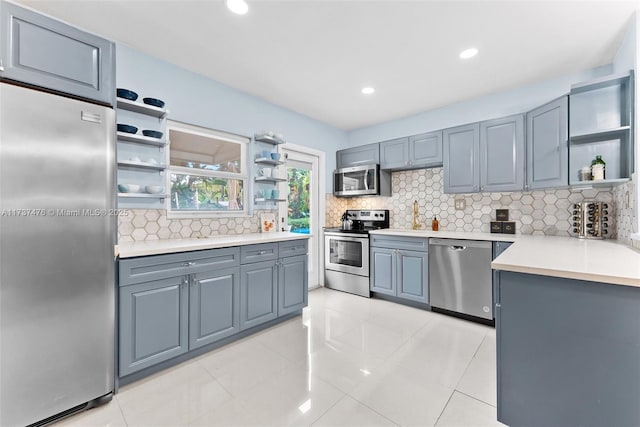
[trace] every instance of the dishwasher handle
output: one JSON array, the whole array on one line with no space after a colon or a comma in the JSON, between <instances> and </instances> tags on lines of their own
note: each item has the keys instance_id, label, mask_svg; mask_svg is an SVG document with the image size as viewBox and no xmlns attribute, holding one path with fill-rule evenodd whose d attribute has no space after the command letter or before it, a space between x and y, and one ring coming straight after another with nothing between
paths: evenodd
<instances>
[{"instance_id":1,"label":"dishwasher handle","mask_svg":"<svg viewBox=\"0 0 640 427\"><path fill-rule=\"evenodd\" d=\"M477 248L488 249L492 248L492 242L490 241L473 240L465 239L459 239L437 238L429 238L429 246L436 246L457 247L461 247L467 249Z\"/></svg>"},{"instance_id":2,"label":"dishwasher handle","mask_svg":"<svg viewBox=\"0 0 640 427\"><path fill-rule=\"evenodd\" d=\"M468 248L465 246L451 245L450 244L449 249L454 251L459 252L466 250Z\"/></svg>"}]
</instances>

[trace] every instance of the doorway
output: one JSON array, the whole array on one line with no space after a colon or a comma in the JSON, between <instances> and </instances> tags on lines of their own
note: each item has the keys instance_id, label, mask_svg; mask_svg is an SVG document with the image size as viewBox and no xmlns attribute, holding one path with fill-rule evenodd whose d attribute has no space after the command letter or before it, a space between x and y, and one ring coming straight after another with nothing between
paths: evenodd
<instances>
[{"instance_id":1,"label":"doorway","mask_svg":"<svg viewBox=\"0 0 640 427\"><path fill-rule=\"evenodd\" d=\"M324 153L292 144L286 144L281 147L281 153L287 158L286 165L286 175L287 181L281 184L280 192L286 197L287 203L280 204L279 213L280 219L283 226L291 226L291 232L309 235L308 248L309 270L309 289L321 286L323 275L319 274L323 270L322 259L321 227L324 222L324 199L320 199L324 194L324 175L320 165L324 165Z\"/></svg>"}]
</instances>

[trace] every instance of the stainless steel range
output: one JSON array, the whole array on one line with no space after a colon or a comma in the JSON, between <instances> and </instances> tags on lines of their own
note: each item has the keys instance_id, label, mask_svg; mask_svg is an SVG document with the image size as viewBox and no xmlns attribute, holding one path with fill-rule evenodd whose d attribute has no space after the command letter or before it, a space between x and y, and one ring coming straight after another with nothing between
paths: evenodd
<instances>
[{"instance_id":1,"label":"stainless steel range","mask_svg":"<svg viewBox=\"0 0 640 427\"><path fill-rule=\"evenodd\" d=\"M389 228L389 210L347 210L342 218L347 218L343 223L344 227L324 228L325 244L325 287L351 293L366 297L370 297L369 286L369 230Z\"/></svg>"}]
</instances>

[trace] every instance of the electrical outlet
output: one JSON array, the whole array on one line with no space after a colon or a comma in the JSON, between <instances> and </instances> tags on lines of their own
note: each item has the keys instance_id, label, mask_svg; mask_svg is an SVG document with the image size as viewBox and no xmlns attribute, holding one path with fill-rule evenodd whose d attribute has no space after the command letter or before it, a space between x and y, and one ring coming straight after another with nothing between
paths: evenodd
<instances>
[{"instance_id":1,"label":"electrical outlet","mask_svg":"<svg viewBox=\"0 0 640 427\"><path fill-rule=\"evenodd\" d=\"M466 207L466 199L462 198L458 198L454 199L454 206L456 210L464 210Z\"/></svg>"}]
</instances>

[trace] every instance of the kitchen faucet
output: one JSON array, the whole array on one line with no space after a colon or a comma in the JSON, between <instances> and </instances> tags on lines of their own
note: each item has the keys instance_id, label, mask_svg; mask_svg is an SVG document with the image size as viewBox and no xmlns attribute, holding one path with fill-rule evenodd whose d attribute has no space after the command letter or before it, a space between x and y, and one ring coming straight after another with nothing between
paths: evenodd
<instances>
[{"instance_id":1,"label":"kitchen faucet","mask_svg":"<svg viewBox=\"0 0 640 427\"><path fill-rule=\"evenodd\" d=\"M412 226L413 230L417 230L422 228L422 227L418 222L418 217L419 213L418 204L417 200L414 200L413 205L413 213Z\"/></svg>"}]
</instances>

